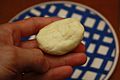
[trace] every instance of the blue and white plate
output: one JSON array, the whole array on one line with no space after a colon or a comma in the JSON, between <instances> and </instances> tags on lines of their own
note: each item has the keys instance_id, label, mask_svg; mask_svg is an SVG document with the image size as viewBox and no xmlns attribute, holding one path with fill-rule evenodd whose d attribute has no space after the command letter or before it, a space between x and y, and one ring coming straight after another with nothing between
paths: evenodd
<instances>
[{"instance_id":1,"label":"blue and white plate","mask_svg":"<svg viewBox=\"0 0 120 80\"><path fill-rule=\"evenodd\" d=\"M111 25L100 13L89 7L84 5L72 2L64 1L55 1L53 2L49 2L38 4L27 9L26 9L10 20L10 22L12 22L36 16L46 17L57 16L66 18L71 17L79 18L81 23L84 25L85 29L85 33L83 41L87 49L86 51L87 57L87 63L81 66L78 66L74 67L74 71L71 77L66 80L108 80L109 76L110 77L114 70L118 59L118 51L119 53L117 37L115 32ZM25 40L33 38L34 36L30 37L23 38L23 40Z\"/></svg>"}]
</instances>

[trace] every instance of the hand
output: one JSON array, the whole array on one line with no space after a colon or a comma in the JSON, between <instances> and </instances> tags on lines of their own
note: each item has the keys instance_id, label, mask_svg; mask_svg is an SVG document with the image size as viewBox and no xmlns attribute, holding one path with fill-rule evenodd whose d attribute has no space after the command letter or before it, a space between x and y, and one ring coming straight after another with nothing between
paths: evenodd
<instances>
[{"instance_id":1,"label":"hand","mask_svg":"<svg viewBox=\"0 0 120 80\"><path fill-rule=\"evenodd\" d=\"M50 23L60 19L60 18L55 17L49 18L35 17L33 18L32 18L16 22L4 24L0 26L0 80L40 80L63 80L69 77L72 73L73 72L72 67L84 64L86 61L85 48L83 44L81 44L75 49L68 54L61 56L53 56L45 54L38 48L36 40L30 40L23 42L21 40L22 37L29 36L35 34L43 27L49 24ZM22 73L24 72L25 74L23 75Z\"/></svg>"}]
</instances>

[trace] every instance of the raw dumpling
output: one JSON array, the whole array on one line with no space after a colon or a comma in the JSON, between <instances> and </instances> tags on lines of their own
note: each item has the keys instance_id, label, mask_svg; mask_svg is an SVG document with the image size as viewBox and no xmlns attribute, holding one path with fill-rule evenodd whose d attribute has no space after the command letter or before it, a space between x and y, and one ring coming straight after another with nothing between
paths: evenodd
<instances>
[{"instance_id":1,"label":"raw dumpling","mask_svg":"<svg viewBox=\"0 0 120 80\"><path fill-rule=\"evenodd\" d=\"M40 30L36 37L37 41L39 45L39 48L43 50L45 52L49 54L56 55L62 55L67 53L74 49L81 41L83 37L84 33L84 27L80 23L79 19L73 18L67 18L65 19L59 20L52 23L46 26Z\"/></svg>"}]
</instances>

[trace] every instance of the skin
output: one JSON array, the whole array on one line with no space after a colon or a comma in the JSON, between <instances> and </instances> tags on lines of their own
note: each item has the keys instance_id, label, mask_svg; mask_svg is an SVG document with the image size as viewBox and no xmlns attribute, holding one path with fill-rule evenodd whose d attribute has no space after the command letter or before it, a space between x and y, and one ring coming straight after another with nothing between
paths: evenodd
<instances>
[{"instance_id":1,"label":"skin","mask_svg":"<svg viewBox=\"0 0 120 80\"><path fill-rule=\"evenodd\" d=\"M37 34L38 31L45 26L57 20L59 20L62 18L53 17L49 18L37 17L33 17L35 18L31 18L24 20L20 21L11 23L8 23L0 25L0 80L63 80L71 76L71 75L73 71L72 67L74 66L78 66L84 64L86 61L85 48L83 44L81 43L79 44L77 48L76 48L68 54L60 56L55 56L44 54L38 47L36 40L31 40L23 42L21 40L22 37L33 35L33 34ZM24 73L24 74L21 73L25 72Z\"/></svg>"}]
</instances>

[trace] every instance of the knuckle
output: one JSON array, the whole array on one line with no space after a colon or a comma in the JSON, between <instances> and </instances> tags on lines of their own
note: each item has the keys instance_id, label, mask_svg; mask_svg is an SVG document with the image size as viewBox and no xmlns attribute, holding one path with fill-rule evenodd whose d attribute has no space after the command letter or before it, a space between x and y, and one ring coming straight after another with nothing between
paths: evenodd
<instances>
[{"instance_id":1,"label":"knuckle","mask_svg":"<svg viewBox=\"0 0 120 80\"><path fill-rule=\"evenodd\" d=\"M45 62L45 58L41 50L35 49L34 48L35 52L34 50L35 54L34 57L35 55L36 59L37 64L41 64L41 65Z\"/></svg>"},{"instance_id":2,"label":"knuckle","mask_svg":"<svg viewBox=\"0 0 120 80\"><path fill-rule=\"evenodd\" d=\"M0 35L7 37L12 34L12 32L9 28L3 27L0 29Z\"/></svg>"}]
</instances>

